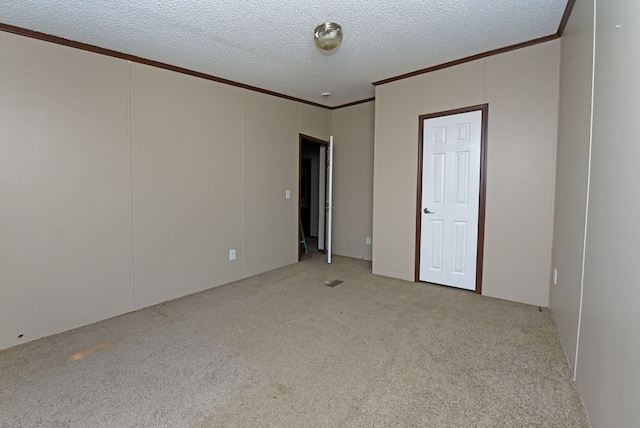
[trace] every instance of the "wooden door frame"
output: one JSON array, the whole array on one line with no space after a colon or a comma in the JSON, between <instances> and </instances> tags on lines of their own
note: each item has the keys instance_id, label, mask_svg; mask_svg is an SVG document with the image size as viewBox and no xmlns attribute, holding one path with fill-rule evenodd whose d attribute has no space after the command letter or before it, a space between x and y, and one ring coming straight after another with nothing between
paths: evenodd
<instances>
[{"instance_id":1,"label":"wooden door frame","mask_svg":"<svg viewBox=\"0 0 640 428\"><path fill-rule=\"evenodd\" d=\"M327 155L328 153L329 142L300 133L299 136L299 150L298 157L299 161L298 176L298 224L297 228L298 230L297 237L298 261L300 261L302 256L302 250L300 240L301 205L301 192L302 182L301 178L302 166L302 151L303 141L308 141L315 144L327 147ZM326 226L326 214L324 220L325 226L324 230L325 236L325 249L318 252L322 253L326 252L326 237L327 233ZM325 200L326 198L327 175L325 173ZM326 169L328 160L328 156L325 157L325 171Z\"/></svg>"},{"instance_id":2,"label":"wooden door frame","mask_svg":"<svg viewBox=\"0 0 640 428\"><path fill-rule=\"evenodd\" d=\"M422 211L422 192L423 164L423 154L424 122L428 119L477 111L481 111L482 114L481 125L480 159L478 226L475 292L482 295L483 252L484 246L485 214L486 206L486 186L487 152L488 112L488 104L482 104L463 108L427 114L419 116L418 166L416 217L415 258L415 282L420 282L420 271Z\"/></svg>"}]
</instances>

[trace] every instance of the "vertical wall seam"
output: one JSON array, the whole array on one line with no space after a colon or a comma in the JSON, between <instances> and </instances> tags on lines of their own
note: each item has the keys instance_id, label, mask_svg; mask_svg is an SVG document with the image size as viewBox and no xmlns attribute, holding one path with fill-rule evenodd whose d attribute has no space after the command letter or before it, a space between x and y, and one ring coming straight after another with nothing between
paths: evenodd
<instances>
[{"instance_id":1,"label":"vertical wall seam","mask_svg":"<svg viewBox=\"0 0 640 428\"><path fill-rule=\"evenodd\" d=\"M556 88L557 92L556 103L555 141L555 147L553 161L554 168L553 169L551 209L551 230L549 246L550 254L549 252L548 281L549 285L547 288L547 307L550 308L551 304L551 277L553 266L554 253L553 249L554 245L556 209L557 181L558 158L559 142L560 90L562 55L562 46L561 42L558 42L557 69L557 75Z\"/></svg>"},{"instance_id":2,"label":"vertical wall seam","mask_svg":"<svg viewBox=\"0 0 640 428\"><path fill-rule=\"evenodd\" d=\"M298 177L297 184L295 184L296 191L295 193L294 200L297 196L298 202L300 199L300 192L301 190L299 184L300 180L299 176L300 172L301 158L302 156L300 144L300 136L303 132L303 115L301 103L297 103L299 116L298 133L297 153L296 164L296 174ZM300 208L298 207L297 212L294 216L294 222L296 230L295 237L296 235L296 245L293 252L295 262L300 263L300 235L298 222L300 217Z\"/></svg>"},{"instance_id":3,"label":"vertical wall seam","mask_svg":"<svg viewBox=\"0 0 640 428\"><path fill-rule=\"evenodd\" d=\"M595 87L596 48L597 0L594 0L593 11L594 15L593 19L592 62L590 120L589 141L588 166L587 173L587 183L585 207L585 224L584 229L581 274L579 307L577 331L576 336L576 350L575 355L573 379L577 380L578 359L580 339L583 305L586 254L588 223L588 216L590 193L592 159L593 137L594 109Z\"/></svg>"},{"instance_id":4,"label":"vertical wall seam","mask_svg":"<svg viewBox=\"0 0 640 428\"><path fill-rule=\"evenodd\" d=\"M246 195L246 182L245 159L245 96L246 90L242 89L241 92L241 143L242 147L241 154L241 159L242 167L241 165L242 183L242 258L242 278L246 278L246 259L247 255L246 246Z\"/></svg>"},{"instance_id":5,"label":"vertical wall seam","mask_svg":"<svg viewBox=\"0 0 640 428\"><path fill-rule=\"evenodd\" d=\"M128 61L128 74L127 78L128 94L128 134L129 156L129 182L130 212L131 252L131 273L132 303L132 310L136 310L136 296L135 277L134 272L135 268L134 253L134 227L133 204L133 172L132 149L132 84L131 80L132 76L131 69L131 61Z\"/></svg>"}]
</instances>

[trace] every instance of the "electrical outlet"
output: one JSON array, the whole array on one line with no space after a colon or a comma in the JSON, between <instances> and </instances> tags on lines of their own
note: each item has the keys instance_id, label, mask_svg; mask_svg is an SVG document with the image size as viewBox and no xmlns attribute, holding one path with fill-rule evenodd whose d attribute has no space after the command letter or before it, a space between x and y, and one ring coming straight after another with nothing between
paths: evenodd
<instances>
[{"instance_id":1,"label":"electrical outlet","mask_svg":"<svg viewBox=\"0 0 640 428\"><path fill-rule=\"evenodd\" d=\"M367 245L371 245L371 237L366 237L366 243Z\"/></svg>"},{"instance_id":2,"label":"electrical outlet","mask_svg":"<svg viewBox=\"0 0 640 428\"><path fill-rule=\"evenodd\" d=\"M290 199L291 197L291 192L290 190L286 190L285 193L285 197L286 199Z\"/></svg>"},{"instance_id":3,"label":"electrical outlet","mask_svg":"<svg viewBox=\"0 0 640 428\"><path fill-rule=\"evenodd\" d=\"M236 251L237 250L233 249L229 251L229 260L231 261L236 260Z\"/></svg>"},{"instance_id":4,"label":"electrical outlet","mask_svg":"<svg viewBox=\"0 0 640 428\"><path fill-rule=\"evenodd\" d=\"M557 269L555 267L553 270L553 281L554 285L557 285L558 273Z\"/></svg>"}]
</instances>

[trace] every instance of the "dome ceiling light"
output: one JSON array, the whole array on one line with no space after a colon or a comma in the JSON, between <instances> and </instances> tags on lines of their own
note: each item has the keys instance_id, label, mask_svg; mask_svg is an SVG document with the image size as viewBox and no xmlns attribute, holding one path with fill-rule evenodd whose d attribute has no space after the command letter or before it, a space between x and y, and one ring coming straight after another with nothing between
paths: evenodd
<instances>
[{"instance_id":1,"label":"dome ceiling light","mask_svg":"<svg viewBox=\"0 0 640 428\"><path fill-rule=\"evenodd\" d=\"M314 40L317 47L322 50L327 51L331 51L340 46L343 38L342 29L340 25L336 23L323 23L315 28L314 35Z\"/></svg>"}]
</instances>

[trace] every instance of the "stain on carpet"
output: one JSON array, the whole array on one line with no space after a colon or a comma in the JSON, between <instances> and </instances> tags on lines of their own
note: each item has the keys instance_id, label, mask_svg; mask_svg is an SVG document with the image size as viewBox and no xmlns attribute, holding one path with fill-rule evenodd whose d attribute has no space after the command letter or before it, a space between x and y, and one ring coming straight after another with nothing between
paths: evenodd
<instances>
[{"instance_id":1,"label":"stain on carpet","mask_svg":"<svg viewBox=\"0 0 640 428\"><path fill-rule=\"evenodd\" d=\"M0 403L0 427L28 426L101 427L137 427L141 426L170 427L189 426L210 414L213 407L224 404L245 388L249 381L258 376L248 363L225 348L186 325L176 324L146 335L134 337L114 345L104 344L72 354L66 363L32 377L26 376L2 387L3 399Z\"/></svg>"}]
</instances>

